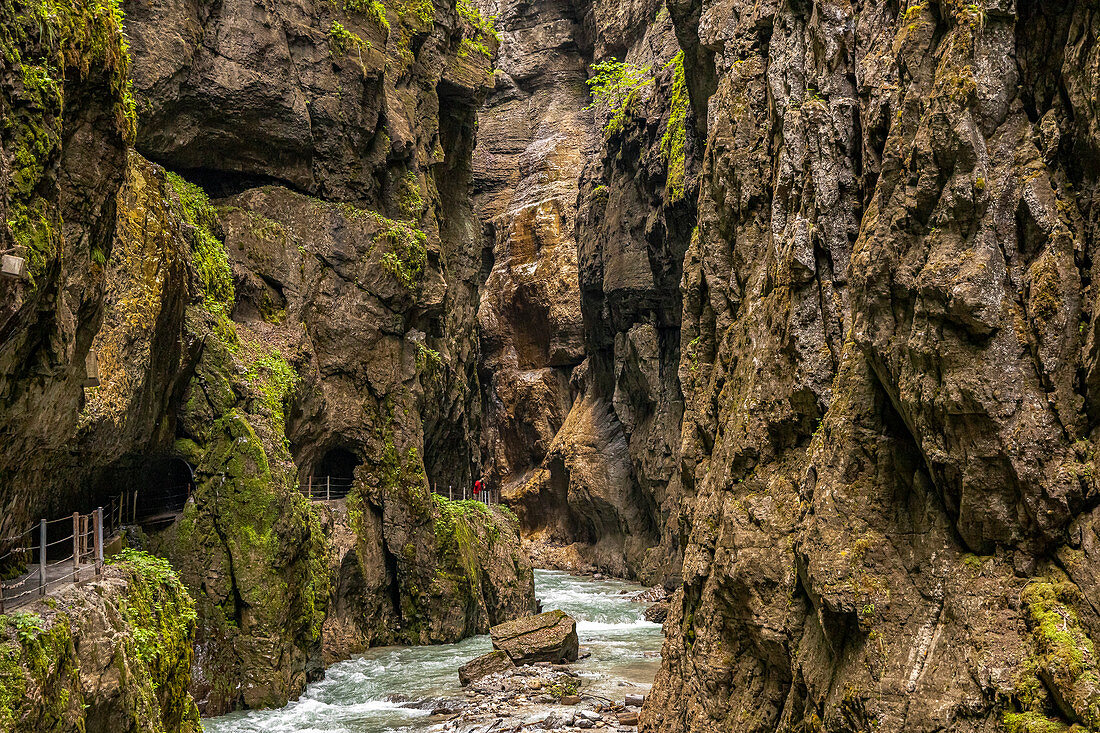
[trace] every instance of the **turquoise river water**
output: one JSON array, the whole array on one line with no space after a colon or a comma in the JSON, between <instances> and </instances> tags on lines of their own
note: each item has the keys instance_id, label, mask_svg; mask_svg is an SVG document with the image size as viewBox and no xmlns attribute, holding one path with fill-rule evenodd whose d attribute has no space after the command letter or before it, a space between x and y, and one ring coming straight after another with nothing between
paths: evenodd
<instances>
[{"instance_id":1,"label":"turquoise river water","mask_svg":"<svg viewBox=\"0 0 1100 733\"><path fill-rule=\"evenodd\" d=\"M328 668L325 679L310 685L300 699L280 709L236 713L203 721L207 733L377 733L429 731L434 722L427 710L412 708L390 699L395 693L413 701L462 696L456 672L464 662L492 650L487 636L479 636L454 644L414 647L382 647ZM574 667L586 679L585 690L620 700L626 692L646 691L659 668L660 626L642 619L646 604L629 601L623 591L636 592L644 588L617 580L598 581L557 571L535 570L536 593L546 610L561 609L575 617L582 650L591 652Z\"/></svg>"}]
</instances>

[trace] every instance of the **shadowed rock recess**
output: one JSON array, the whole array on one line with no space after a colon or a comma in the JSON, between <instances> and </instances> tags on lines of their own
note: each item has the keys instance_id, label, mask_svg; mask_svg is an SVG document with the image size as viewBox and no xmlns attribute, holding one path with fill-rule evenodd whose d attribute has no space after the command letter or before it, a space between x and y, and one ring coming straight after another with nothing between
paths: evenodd
<instances>
[{"instance_id":1,"label":"shadowed rock recess","mask_svg":"<svg viewBox=\"0 0 1100 733\"><path fill-rule=\"evenodd\" d=\"M0 731L193 732L201 714L286 704L330 664L376 644L452 642L535 611L532 562L630 577L670 589L661 669L639 717L642 731L668 733L1083 733L1100 729L1100 489L1096 467L1100 420L1100 38L1100 9L1090 0L481 0L124 0L8 0L0 9L0 251L25 259L27 276L0 280L0 579L23 573L11 538L38 521L106 505L122 490L157 487L157 466L187 462L191 496L181 514L125 535L131 548L104 577L0 617ZM484 475L508 507L442 498ZM301 494L314 476L339 479L348 496L320 504Z\"/></svg>"},{"instance_id":2,"label":"shadowed rock recess","mask_svg":"<svg viewBox=\"0 0 1100 733\"><path fill-rule=\"evenodd\" d=\"M187 461L191 497L179 516L128 534L125 541L169 559L183 586L191 622L180 629L187 661L171 680L173 700L132 710L120 707L52 724L51 713L25 707L8 690L52 689L48 654L79 636L49 599L0 618L0 730L189 731L196 705L203 714L286 704L330 663L376 644L452 642L535 610L533 574L509 512L474 502L449 502L431 488L468 484L480 469L477 310L482 245L469 197L477 107L491 83L492 27L471 6L424 2L334 4L329 2L220 3L33 0L3 5L0 153L2 248L28 261L27 279L2 279L0 556L12 547L9 537L38 521L101 505L134 488L155 503L157 464ZM342 479L347 496L321 506L298 490L315 475ZM111 639L148 639L150 618L122 614ZM106 708L145 691L135 669ZM98 386L86 381L87 354L98 360ZM9 558L0 578L25 570ZM74 590L95 596L97 585Z\"/></svg>"},{"instance_id":3,"label":"shadowed rock recess","mask_svg":"<svg viewBox=\"0 0 1100 733\"><path fill-rule=\"evenodd\" d=\"M597 149L581 168L575 227L585 360L571 373L572 407L537 468L505 496L530 530L564 546L550 560L684 585L671 602L661 672L641 720L649 731L1047 731L1100 729L1100 671L1092 639L1100 632L1095 444L1098 328L1093 277L1096 224L1098 15L1086 2L677 2L581 2L569 7L575 50L589 62L626 61L615 104L596 106ZM566 46L523 40L557 11L552 4L503 4L501 66L515 53L561 79L566 51L545 62L534 49ZM485 128L506 112L492 101L517 92L499 73ZM503 135L479 144L506 151L516 140ZM552 122L560 117L528 104L528 114ZM523 417L513 411L498 423L510 427Z\"/></svg>"}]
</instances>

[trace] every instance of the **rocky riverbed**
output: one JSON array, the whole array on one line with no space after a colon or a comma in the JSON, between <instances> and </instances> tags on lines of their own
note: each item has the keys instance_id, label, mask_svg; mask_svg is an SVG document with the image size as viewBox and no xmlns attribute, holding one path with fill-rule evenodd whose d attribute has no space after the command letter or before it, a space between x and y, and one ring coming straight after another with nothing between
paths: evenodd
<instances>
[{"instance_id":1,"label":"rocky riverbed","mask_svg":"<svg viewBox=\"0 0 1100 733\"><path fill-rule=\"evenodd\" d=\"M309 686L301 698L280 709L237 713L203 721L208 733L386 733L401 731L515 731L519 730L634 729L628 724L637 708L625 705L628 696L646 695L660 663L661 627L643 618L652 596L640 602L632 599L648 590L619 580L574 576L558 571L535 570L537 591L545 609L561 609L576 619L581 658L575 663L563 665L543 664L524 666L485 677L464 688L459 684L458 669L467 662L492 650L488 636L478 636L459 643L418 647L382 647L330 667L324 679Z\"/></svg>"},{"instance_id":2,"label":"rocky riverbed","mask_svg":"<svg viewBox=\"0 0 1100 733\"><path fill-rule=\"evenodd\" d=\"M453 709L436 709L433 713L443 715L447 720L437 729L467 733L475 731L510 731L533 730L562 731L588 729L631 729L637 725L637 715L645 695L637 692L621 694L618 701L586 689L584 677L569 665L553 665L542 663L494 673L473 684L466 692L466 700L457 701Z\"/></svg>"}]
</instances>

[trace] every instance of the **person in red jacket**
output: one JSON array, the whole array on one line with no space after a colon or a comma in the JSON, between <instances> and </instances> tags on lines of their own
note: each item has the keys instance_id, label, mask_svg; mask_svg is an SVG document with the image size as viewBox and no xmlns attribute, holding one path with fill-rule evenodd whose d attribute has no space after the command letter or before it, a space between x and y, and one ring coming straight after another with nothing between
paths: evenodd
<instances>
[{"instance_id":1,"label":"person in red jacket","mask_svg":"<svg viewBox=\"0 0 1100 733\"><path fill-rule=\"evenodd\" d=\"M483 487L483 483L480 478L475 480L473 488L473 494L475 498L478 498L481 492Z\"/></svg>"}]
</instances>

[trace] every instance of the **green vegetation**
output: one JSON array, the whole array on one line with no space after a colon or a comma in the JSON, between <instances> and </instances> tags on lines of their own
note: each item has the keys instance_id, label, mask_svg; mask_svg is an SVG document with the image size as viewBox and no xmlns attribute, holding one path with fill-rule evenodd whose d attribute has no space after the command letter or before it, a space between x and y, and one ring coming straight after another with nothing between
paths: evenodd
<instances>
[{"instance_id":1,"label":"green vegetation","mask_svg":"<svg viewBox=\"0 0 1100 733\"><path fill-rule=\"evenodd\" d=\"M18 612L8 616L0 616L0 730L20 730L18 723L25 714L33 714L40 719L60 721L73 718L70 704L71 689L77 689L79 682L79 671L76 667L70 629L67 623L48 624L36 613ZM49 690L55 694L39 702L28 698L28 684L40 690Z\"/></svg>"},{"instance_id":2,"label":"green vegetation","mask_svg":"<svg viewBox=\"0 0 1100 733\"><path fill-rule=\"evenodd\" d=\"M426 235L423 231L404 222L396 222L390 221L390 225L376 237L375 242L383 242L388 245L389 250L382 255L382 266L397 278L406 288L413 289L417 283L427 263Z\"/></svg>"},{"instance_id":3,"label":"green vegetation","mask_svg":"<svg viewBox=\"0 0 1100 733\"><path fill-rule=\"evenodd\" d=\"M426 518L430 512L430 504L426 479L417 448L410 445L403 453L397 448L392 435L387 427L385 434L380 475L382 487L391 491L403 498L413 511Z\"/></svg>"},{"instance_id":4,"label":"green vegetation","mask_svg":"<svg viewBox=\"0 0 1100 733\"><path fill-rule=\"evenodd\" d=\"M390 219L374 211L356 207L348 203L334 204L318 201L318 206L336 206L345 217L356 220L369 220L377 224L381 230L375 235L374 243L383 245L386 249L381 258L383 268L392 274L409 290L415 288L427 263L427 234L412 221ZM413 207L415 203L415 197L421 195L418 187L414 193L407 192L408 196L397 204ZM406 177L406 185L410 180Z\"/></svg>"},{"instance_id":5,"label":"green vegetation","mask_svg":"<svg viewBox=\"0 0 1100 733\"><path fill-rule=\"evenodd\" d=\"M566 696L576 695L580 688L580 679L569 679L550 686L546 690L547 694L559 698Z\"/></svg>"},{"instance_id":6,"label":"green vegetation","mask_svg":"<svg viewBox=\"0 0 1100 733\"><path fill-rule=\"evenodd\" d=\"M611 116L602 129L607 136L623 131L628 111L637 101L640 89L653 82L650 66L640 67L612 58L607 61L591 65L593 75L587 81L593 100L588 109L603 107Z\"/></svg>"},{"instance_id":7,"label":"green vegetation","mask_svg":"<svg viewBox=\"0 0 1100 733\"><path fill-rule=\"evenodd\" d=\"M211 314L227 316L234 300L234 292L231 269L224 244L216 233L220 231L217 213L204 190L200 187L187 181L175 173L170 172L165 175L168 183L180 200L183 218L193 229L191 244L193 263L204 297L204 306Z\"/></svg>"},{"instance_id":8,"label":"green vegetation","mask_svg":"<svg viewBox=\"0 0 1100 733\"><path fill-rule=\"evenodd\" d=\"M470 0L457 0L456 9L460 18L465 21L474 29L480 40L491 38L499 43L501 38L495 26L496 16L482 16L479 10L474 6Z\"/></svg>"},{"instance_id":9,"label":"green vegetation","mask_svg":"<svg viewBox=\"0 0 1100 733\"><path fill-rule=\"evenodd\" d=\"M135 107L129 73L130 60L128 46L122 32L122 12L119 0L30 0L26 2L7 2L0 16L0 47L5 67L18 75L3 111L3 146L13 167L7 193L6 225L16 246L21 247L28 261L28 273L31 286L60 252L62 219L57 206L57 168L61 159L66 82L88 80L90 90L113 108L117 147L132 142L135 132Z\"/></svg>"},{"instance_id":10,"label":"green vegetation","mask_svg":"<svg viewBox=\"0 0 1100 733\"><path fill-rule=\"evenodd\" d=\"M146 731L201 731L197 708L187 689L190 678L197 615L194 604L166 560L127 549L107 562L119 568L127 584L116 591L106 587L96 589L112 595L106 601L108 628L92 630L113 646L111 660L121 692L112 704L119 706L119 716ZM84 687L72 633L83 610L79 606L43 617L33 613L22 612L0 617L0 730L23 730L27 724L35 729L84 730L86 707L82 691Z\"/></svg>"},{"instance_id":11,"label":"green vegetation","mask_svg":"<svg viewBox=\"0 0 1100 733\"><path fill-rule=\"evenodd\" d=\"M344 0L344 9L349 12L358 12L366 14L368 18L380 29L387 35L391 28L387 15L387 11L385 5L379 0Z\"/></svg>"},{"instance_id":12,"label":"green vegetation","mask_svg":"<svg viewBox=\"0 0 1100 733\"><path fill-rule=\"evenodd\" d=\"M458 54L459 58L466 58L472 53L478 53L490 58L492 57L492 51L483 41L477 40L472 40L464 36L460 43Z\"/></svg>"},{"instance_id":13,"label":"green vegetation","mask_svg":"<svg viewBox=\"0 0 1100 733\"><path fill-rule=\"evenodd\" d=\"M498 507L499 511L518 529L519 525L519 518L511 508L503 504L499 504Z\"/></svg>"},{"instance_id":14,"label":"green vegetation","mask_svg":"<svg viewBox=\"0 0 1100 733\"><path fill-rule=\"evenodd\" d=\"M414 222L418 220L423 212L424 202L419 180L415 171L410 170L397 181L398 191L398 208L405 219Z\"/></svg>"},{"instance_id":15,"label":"green vegetation","mask_svg":"<svg viewBox=\"0 0 1100 733\"><path fill-rule=\"evenodd\" d=\"M126 642L126 653L131 671L141 680L150 681L148 686L138 685L146 699L139 706L156 710L158 685L164 684L168 687L161 696L167 706L177 707L184 718L197 723L197 710L187 694L197 617L194 603L167 560L127 548L110 559L108 563L121 567L127 574L128 590L118 605L118 610L130 635ZM164 710L161 716L169 721L177 716L170 710Z\"/></svg>"},{"instance_id":16,"label":"green vegetation","mask_svg":"<svg viewBox=\"0 0 1100 733\"><path fill-rule=\"evenodd\" d=\"M1085 733L1079 726L1070 726L1064 723L1052 720L1039 713L1033 712L1023 713L1004 713L1003 722L1008 733Z\"/></svg>"},{"instance_id":17,"label":"green vegetation","mask_svg":"<svg viewBox=\"0 0 1100 733\"><path fill-rule=\"evenodd\" d=\"M433 493L432 498L436 516L434 528L436 543L440 553L441 563L438 573L439 579L457 584L466 594L475 595L479 586L482 572L481 559L486 551L475 527L479 525L485 527L488 543L496 543L501 533L493 514L485 504L478 500L451 500Z\"/></svg>"},{"instance_id":18,"label":"green vegetation","mask_svg":"<svg viewBox=\"0 0 1100 733\"><path fill-rule=\"evenodd\" d=\"M439 352L423 344L417 344L418 348L416 360L418 371L429 376L435 375L442 368L442 358Z\"/></svg>"},{"instance_id":19,"label":"green vegetation","mask_svg":"<svg viewBox=\"0 0 1100 733\"><path fill-rule=\"evenodd\" d=\"M683 198L686 170L686 123L689 107L689 99L686 85L682 51L679 51L664 68L673 68L673 74L669 118L659 146L660 153L667 166L666 189L669 201L675 201Z\"/></svg>"},{"instance_id":20,"label":"green vegetation","mask_svg":"<svg viewBox=\"0 0 1100 733\"><path fill-rule=\"evenodd\" d=\"M423 26L430 28L434 24L435 14L435 10L432 0L404 0L399 7L399 13L403 22L408 22L413 19Z\"/></svg>"},{"instance_id":21,"label":"green vegetation","mask_svg":"<svg viewBox=\"0 0 1100 733\"><path fill-rule=\"evenodd\" d=\"M333 21L329 33L331 51L335 55L344 55L354 51L362 60L362 50L371 48L369 41L365 41L355 33L349 31L337 21Z\"/></svg>"},{"instance_id":22,"label":"green vegetation","mask_svg":"<svg viewBox=\"0 0 1100 733\"><path fill-rule=\"evenodd\" d=\"M1023 709L1023 715L1015 715L1013 710L1006 713L1005 724L1011 730L1045 733L1049 730L1061 730L1065 728L1041 727L1061 725L1043 718L1048 700L1048 687L1092 730L1100 728L1100 695L1095 694L1100 685L1096 653L1093 643L1081 625L1074 606L1081 601L1080 592L1072 582L1045 580L1031 581L1020 594L1026 611L1028 625L1032 635L1033 649L1014 685L1014 697Z\"/></svg>"},{"instance_id":23,"label":"green vegetation","mask_svg":"<svg viewBox=\"0 0 1100 733\"><path fill-rule=\"evenodd\" d=\"M279 351L274 350L261 356L250 365L247 374L247 379L260 393L262 402L270 413L276 432L285 437L285 407L288 399L294 392L300 378L293 366L289 364Z\"/></svg>"}]
</instances>

